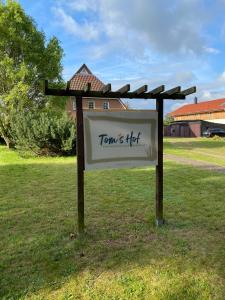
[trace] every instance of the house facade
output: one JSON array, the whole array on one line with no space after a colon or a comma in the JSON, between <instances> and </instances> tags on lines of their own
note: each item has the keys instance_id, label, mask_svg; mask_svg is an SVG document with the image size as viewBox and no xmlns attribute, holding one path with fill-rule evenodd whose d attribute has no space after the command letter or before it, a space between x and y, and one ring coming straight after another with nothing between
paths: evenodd
<instances>
[{"instance_id":1,"label":"house facade","mask_svg":"<svg viewBox=\"0 0 225 300\"><path fill-rule=\"evenodd\" d=\"M95 76L84 63L79 69L73 76L70 81L70 86L68 87L72 90L83 90L87 83L91 83L91 90L98 91L102 90L105 84ZM83 98L83 110L93 110L104 111L109 110L113 111L126 110L127 108L125 104L120 99L100 98ZM76 117L76 105L74 97L70 97L66 105L66 110L69 116L75 119Z\"/></svg>"}]
</instances>

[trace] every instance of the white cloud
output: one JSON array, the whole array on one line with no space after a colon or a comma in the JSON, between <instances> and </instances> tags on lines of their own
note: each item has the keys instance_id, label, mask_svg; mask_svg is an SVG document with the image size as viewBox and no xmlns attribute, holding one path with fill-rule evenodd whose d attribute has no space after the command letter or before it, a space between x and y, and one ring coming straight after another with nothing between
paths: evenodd
<instances>
[{"instance_id":1,"label":"white cloud","mask_svg":"<svg viewBox=\"0 0 225 300\"><path fill-rule=\"evenodd\" d=\"M224 84L225 80L225 71L223 71L221 75L219 77L219 81L222 81Z\"/></svg>"},{"instance_id":2,"label":"white cloud","mask_svg":"<svg viewBox=\"0 0 225 300\"><path fill-rule=\"evenodd\" d=\"M99 36L99 31L96 25L96 24L85 21L82 24L77 21L76 20L76 19L67 14L62 8L56 7L52 9L57 19L58 24L64 28L67 32L75 36L77 36L84 40L97 40Z\"/></svg>"},{"instance_id":3,"label":"white cloud","mask_svg":"<svg viewBox=\"0 0 225 300\"><path fill-rule=\"evenodd\" d=\"M98 6L98 1L94 0L74 0L72 1L68 1L68 5L72 10L79 11L86 11L91 10L96 11Z\"/></svg>"},{"instance_id":4,"label":"white cloud","mask_svg":"<svg viewBox=\"0 0 225 300\"><path fill-rule=\"evenodd\" d=\"M204 100L211 99L212 99L212 95L210 91L206 90L207 91L202 91L202 97Z\"/></svg>"},{"instance_id":5,"label":"white cloud","mask_svg":"<svg viewBox=\"0 0 225 300\"><path fill-rule=\"evenodd\" d=\"M108 35L112 38L118 38L122 35L124 40L130 39L133 42L129 45L134 47L142 39L142 46L156 50L165 53L179 53L184 54L195 53L199 53L203 52L203 47L205 43L202 33L202 28L206 20L205 12L202 6L202 1L174 1L166 4L164 0L137 0L107 0L109 1L101 0L100 11L100 16Z\"/></svg>"},{"instance_id":6,"label":"white cloud","mask_svg":"<svg viewBox=\"0 0 225 300\"><path fill-rule=\"evenodd\" d=\"M76 0L66 1L62 0L55 9L58 16L60 15L62 19L61 25L69 32L84 39L96 39L96 37L101 37L105 40L104 45L100 42L99 47L104 46L105 50L101 55L106 55L107 53L116 49L121 49L130 53L140 54L144 57L147 52L157 51L163 54L198 54L206 52L215 54L217 50L207 45L203 31L203 27L207 21L207 13L202 0L181 0L175 0L167 3L163 0L106 0ZM84 24L76 19L73 14L73 10L76 13L85 12L89 17ZM95 23L92 22L95 18Z\"/></svg>"},{"instance_id":7,"label":"white cloud","mask_svg":"<svg viewBox=\"0 0 225 300\"><path fill-rule=\"evenodd\" d=\"M210 4L203 0L176 0L172 1L156 0L60 0L54 10L59 25L63 27L64 31L76 37L76 41L83 40L90 42L80 46L82 50L82 61L89 62L96 66L94 73L100 74L103 80L111 82L116 88L127 83L131 83L132 89L143 84L149 84L149 89L165 83L167 89L179 85L186 89L192 85L197 85L197 94L199 101L219 98L225 96L225 71L218 75L208 59L210 55L214 59L222 54L219 50L217 36L212 36L212 32L207 31L211 21L217 16L212 9L214 2ZM190 95L185 102L177 102L167 101L165 110L169 111L171 106L177 107L193 101L194 95ZM140 108L140 106L146 107L146 102L137 102L133 107ZM220 35L219 23L216 24ZM102 65L98 69L98 63ZM122 62L123 66L119 67Z\"/></svg>"},{"instance_id":8,"label":"white cloud","mask_svg":"<svg viewBox=\"0 0 225 300\"><path fill-rule=\"evenodd\" d=\"M218 75L213 78L213 77L208 78L205 82L198 84L197 89L197 95L199 99L200 103L201 101L212 100L222 98L224 98L225 96L225 71L222 72L222 73Z\"/></svg>"},{"instance_id":9,"label":"white cloud","mask_svg":"<svg viewBox=\"0 0 225 300\"><path fill-rule=\"evenodd\" d=\"M212 47L204 47L205 52L209 53L210 54L218 54L221 52L217 49Z\"/></svg>"},{"instance_id":10,"label":"white cloud","mask_svg":"<svg viewBox=\"0 0 225 300\"><path fill-rule=\"evenodd\" d=\"M195 74L191 71L187 70L188 71L183 71L177 72L175 73L174 80L175 80L177 84L181 84L183 85L187 83L193 82L196 78Z\"/></svg>"}]
</instances>

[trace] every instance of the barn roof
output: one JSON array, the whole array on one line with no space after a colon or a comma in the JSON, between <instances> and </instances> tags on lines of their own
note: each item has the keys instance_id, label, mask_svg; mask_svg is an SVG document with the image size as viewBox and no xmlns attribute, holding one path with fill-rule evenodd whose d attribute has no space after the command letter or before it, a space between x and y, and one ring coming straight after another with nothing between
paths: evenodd
<instances>
[{"instance_id":1,"label":"barn roof","mask_svg":"<svg viewBox=\"0 0 225 300\"><path fill-rule=\"evenodd\" d=\"M200 102L196 104L188 104L181 107L170 113L169 115L173 117L180 116L198 114L211 112L224 111L225 111L225 98L220 99L208 101Z\"/></svg>"},{"instance_id":2,"label":"barn roof","mask_svg":"<svg viewBox=\"0 0 225 300\"><path fill-rule=\"evenodd\" d=\"M84 64L79 68L79 69L73 76L70 81L70 89L75 90L83 90L87 83L91 83L91 90L96 91L100 91L104 87L104 83L100 80L94 75L92 73L88 67Z\"/></svg>"}]
</instances>

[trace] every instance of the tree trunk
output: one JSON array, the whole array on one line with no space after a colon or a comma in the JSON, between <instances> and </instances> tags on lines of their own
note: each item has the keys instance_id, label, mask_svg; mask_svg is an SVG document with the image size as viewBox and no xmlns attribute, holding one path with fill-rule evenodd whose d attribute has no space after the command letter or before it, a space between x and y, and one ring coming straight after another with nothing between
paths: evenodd
<instances>
[{"instance_id":1,"label":"tree trunk","mask_svg":"<svg viewBox=\"0 0 225 300\"><path fill-rule=\"evenodd\" d=\"M0 135L4 140L6 144L8 149L13 148L14 145L13 144L11 139L9 138L11 137L6 136L9 134L7 134L8 132L6 128L4 128L8 126L4 126L4 124L2 120L0 118Z\"/></svg>"},{"instance_id":2,"label":"tree trunk","mask_svg":"<svg viewBox=\"0 0 225 300\"><path fill-rule=\"evenodd\" d=\"M11 140L9 140L11 139L5 136L3 136L3 138L5 142L8 149L9 149L13 148L13 144Z\"/></svg>"}]
</instances>

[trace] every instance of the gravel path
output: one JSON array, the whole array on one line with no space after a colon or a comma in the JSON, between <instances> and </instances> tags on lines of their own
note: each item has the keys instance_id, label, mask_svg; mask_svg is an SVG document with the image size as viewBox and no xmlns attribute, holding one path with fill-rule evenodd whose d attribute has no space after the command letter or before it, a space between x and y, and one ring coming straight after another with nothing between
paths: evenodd
<instances>
[{"instance_id":1,"label":"gravel path","mask_svg":"<svg viewBox=\"0 0 225 300\"><path fill-rule=\"evenodd\" d=\"M178 156L171 154L164 154L164 158L168 160L171 160L181 164L185 164L189 165L202 169L206 170L210 170L221 173L225 174L225 167L221 167L221 166L215 164L211 164L207 162L198 160L195 160L179 156Z\"/></svg>"},{"instance_id":2,"label":"gravel path","mask_svg":"<svg viewBox=\"0 0 225 300\"><path fill-rule=\"evenodd\" d=\"M196 150L196 149L193 151L191 152L202 154L208 156L214 157L217 158L225 160L223 159L225 159L224 155L220 154L216 154L209 151L206 152L204 149L204 151L200 150Z\"/></svg>"}]
</instances>

